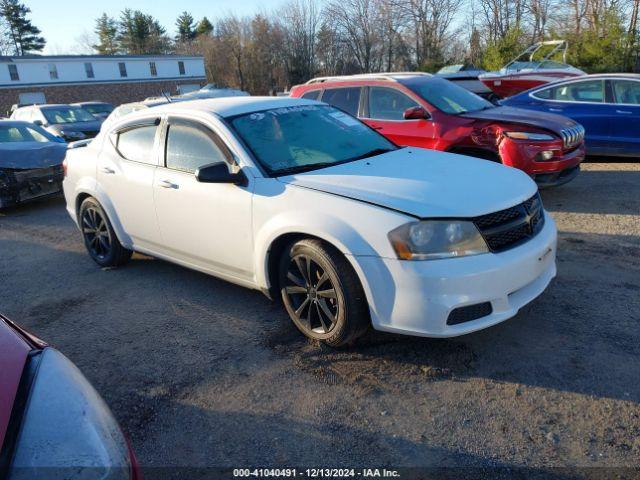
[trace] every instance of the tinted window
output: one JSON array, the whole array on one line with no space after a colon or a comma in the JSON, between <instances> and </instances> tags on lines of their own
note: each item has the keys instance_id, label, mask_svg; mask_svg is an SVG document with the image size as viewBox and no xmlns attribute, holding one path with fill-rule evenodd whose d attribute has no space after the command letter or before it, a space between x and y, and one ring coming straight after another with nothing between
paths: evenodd
<instances>
[{"instance_id":1,"label":"tinted window","mask_svg":"<svg viewBox=\"0 0 640 480\"><path fill-rule=\"evenodd\" d=\"M179 73L180 75L184 75L185 73L185 66L183 61L179 61L178 63L179 69Z\"/></svg>"},{"instance_id":2,"label":"tinted window","mask_svg":"<svg viewBox=\"0 0 640 480\"><path fill-rule=\"evenodd\" d=\"M322 101L334 106L357 117L361 87L354 87L352 88L338 88L325 90L322 99Z\"/></svg>"},{"instance_id":3,"label":"tinted window","mask_svg":"<svg viewBox=\"0 0 640 480\"><path fill-rule=\"evenodd\" d=\"M127 77L127 73L126 64L123 62L119 62L118 65L119 67L120 77Z\"/></svg>"},{"instance_id":4,"label":"tinted window","mask_svg":"<svg viewBox=\"0 0 640 480\"><path fill-rule=\"evenodd\" d=\"M640 82L627 80L614 80L613 83L614 95L616 103L634 105L640 105Z\"/></svg>"},{"instance_id":5,"label":"tinted window","mask_svg":"<svg viewBox=\"0 0 640 480\"><path fill-rule=\"evenodd\" d=\"M18 72L17 67L16 65L9 64L8 67L10 78L13 81L17 81L19 80L19 76Z\"/></svg>"},{"instance_id":6,"label":"tinted window","mask_svg":"<svg viewBox=\"0 0 640 480\"><path fill-rule=\"evenodd\" d=\"M56 140L47 132L43 130L37 130L31 127L22 125L15 126L1 125L0 123L0 143L19 142L52 142Z\"/></svg>"},{"instance_id":7,"label":"tinted window","mask_svg":"<svg viewBox=\"0 0 640 480\"><path fill-rule=\"evenodd\" d=\"M418 106L416 102L401 92L393 88L377 87L371 87L369 90L369 118L383 120L404 120L404 112L406 109Z\"/></svg>"},{"instance_id":8,"label":"tinted window","mask_svg":"<svg viewBox=\"0 0 640 480\"><path fill-rule=\"evenodd\" d=\"M216 142L216 138L215 134L203 126L189 122L174 121L169 126L167 139L166 156L166 164L167 168L189 172L195 172L199 167L210 164L224 162L226 158L224 154Z\"/></svg>"},{"instance_id":9,"label":"tinted window","mask_svg":"<svg viewBox=\"0 0 640 480\"><path fill-rule=\"evenodd\" d=\"M313 100L318 100L321 90L311 90L302 95L302 97L301 98Z\"/></svg>"},{"instance_id":10,"label":"tinted window","mask_svg":"<svg viewBox=\"0 0 640 480\"><path fill-rule=\"evenodd\" d=\"M154 62L149 62L150 72L151 75L153 76L157 76L157 72L156 63Z\"/></svg>"},{"instance_id":11,"label":"tinted window","mask_svg":"<svg viewBox=\"0 0 640 480\"><path fill-rule=\"evenodd\" d=\"M87 78L94 78L94 73L92 64L93 63L88 62L84 63L85 69L85 70Z\"/></svg>"},{"instance_id":12,"label":"tinted window","mask_svg":"<svg viewBox=\"0 0 640 480\"><path fill-rule=\"evenodd\" d=\"M43 114L49 123L55 124L59 124L81 122L88 122L97 120L88 111L78 107L57 107L53 108L47 108L42 110Z\"/></svg>"},{"instance_id":13,"label":"tinted window","mask_svg":"<svg viewBox=\"0 0 640 480\"><path fill-rule=\"evenodd\" d=\"M396 148L392 143L351 116L330 106L320 105L299 105L242 115L232 120L232 124L239 135L249 147L260 164L272 175L291 173L325 167L373 156Z\"/></svg>"},{"instance_id":14,"label":"tinted window","mask_svg":"<svg viewBox=\"0 0 640 480\"><path fill-rule=\"evenodd\" d=\"M477 111L495 107L491 103L450 81L438 78L432 78L417 77L413 79L404 81L402 83L425 100L431 105L446 113L453 114L458 114Z\"/></svg>"},{"instance_id":15,"label":"tinted window","mask_svg":"<svg viewBox=\"0 0 640 480\"><path fill-rule=\"evenodd\" d=\"M599 103L604 101L604 81L600 80L591 80L556 86L533 95L539 98L555 100L579 102L595 102ZM544 96L540 95L544 92Z\"/></svg>"},{"instance_id":16,"label":"tinted window","mask_svg":"<svg viewBox=\"0 0 640 480\"><path fill-rule=\"evenodd\" d=\"M138 127L123 131L117 135L117 149L124 158L134 161L151 164L155 163L152 154L157 126L153 125Z\"/></svg>"}]
</instances>

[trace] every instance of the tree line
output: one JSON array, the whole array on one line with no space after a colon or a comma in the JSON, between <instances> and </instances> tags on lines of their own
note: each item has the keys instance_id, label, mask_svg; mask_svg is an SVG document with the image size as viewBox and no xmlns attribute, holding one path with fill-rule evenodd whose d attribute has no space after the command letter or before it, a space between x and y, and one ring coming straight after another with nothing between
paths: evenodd
<instances>
[{"instance_id":1,"label":"tree line","mask_svg":"<svg viewBox=\"0 0 640 480\"><path fill-rule=\"evenodd\" d=\"M95 41L90 45L97 54L200 54L204 56L208 79L212 82L261 94L283 89L317 76L386 71L434 71L446 64L465 63L490 70L499 68L533 42L549 39L563 38L569 41L568 62L588 72L640 72L640 34L638 30L639 0L283 0L282 4L270 12L241 17L232 14L195 19L190 12L182 12L175 21L175 36L171 37L164 26L152 15L139 10L126 9L114 18L104 13L95 20ZM15 0L0 0L0 48L22 54L41 50L45 46L40 32L27 18L29 9Z\"/></svg>"}]
</instances>

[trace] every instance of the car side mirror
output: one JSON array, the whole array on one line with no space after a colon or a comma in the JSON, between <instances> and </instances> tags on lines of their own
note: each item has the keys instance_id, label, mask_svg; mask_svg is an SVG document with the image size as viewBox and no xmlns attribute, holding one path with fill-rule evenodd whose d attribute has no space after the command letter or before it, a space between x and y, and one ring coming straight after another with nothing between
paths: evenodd
<instances>
[{"instance_id":1,"label":"car side mirror","mask_svg":"<svg viewBox=\"0 0 640 480\"><path fill-rule=\"evenodd\" d=\"M217 162L200 167L196 170L195 175L197 180L202 183L229 183L241 186L246 186L247 178L244 173L240 170L233 172L229 170L229 166L223 162Z\"/></svg>"},{"instance_id":2,"label":"car side mirror","mask_svg":"<svg viewBox=\"0 0 640 480\"><path fill-rule=\"evenodd\" d=\"M33 121L33 124L39 126L43 126L43 122L41 120L37 119Z\"/></svg>"},{"instance_id":3,"label":"car side mirror","mask_svg":"<svg viewBox=\"0 0 640 480\"><path fill-rule=\"evenodd\" d=\"M423 107L419 106L415 106L408 109L404 111L403 116L404 120L412 120L429 119L431 118L429 114Z\"/></svg>"}]
</instances>

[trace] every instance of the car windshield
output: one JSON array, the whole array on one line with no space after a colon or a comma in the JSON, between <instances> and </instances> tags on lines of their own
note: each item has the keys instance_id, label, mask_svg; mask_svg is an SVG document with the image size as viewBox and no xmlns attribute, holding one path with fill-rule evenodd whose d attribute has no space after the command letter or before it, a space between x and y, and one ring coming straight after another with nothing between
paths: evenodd
<instances>
[{"instance_id":1,"label":"car windshield","mask_svg":"<svg viewBox=\"0 0 640 480\"><path fill-rule=\"evenodd\" d=\"M407 87L427 101L429 104L442 111L449 114L459 114L478 111L493 108L494 105L475 94L447 80L436 78L430 78L428 79L413 79L401 82Z\"/></svg>"},{"instance_id":2,"label":"car windshield","mask_svg":"<svg viewBox=\"0 0 640 480\"><path fill-rule=\"evenodd\" d=\"M42 109L42 112L49 123L54 124L59 124L81 122L86 122L95 121L96 119L92 114L82 108L76 107L57 107L51 108Z\"/></svg>"},{"instance_id":3,"label":"car windshield","mask_svg":"<svg viewBox=\"0 0 640 480\"><path fill-rule=\"evenodd\" d=\"M249 147L260 164L273 176L302 172L335 165L373 156L396 149L395 145L353 117L333 107L322 105L299 105L239 115L230 120L233 128Z\"/></svg>"},{"instance_id":4,"label":"car windshield","mask_svg":"<svg viewBox=\"0 0 640 480\"><path fill-rule=\"evenodd\" d=\"M86 105L82 107L84 110L88 111L92 114L97 114L110 113L113 109L112 105L106 104L93 104L91 105Z\"/></svg>"},{"instance_id":5,"label":"car windshield","mask_svg":"<svg viewBox=\"0 0 640 480\"><path fill-rule=\"evenodd\" d=\"M54 142L57 140L52 135L42 129L25 125L0 125L0 143L25 142L38 142L42 143L49 142Z\"/></svg>"}]
</instances>

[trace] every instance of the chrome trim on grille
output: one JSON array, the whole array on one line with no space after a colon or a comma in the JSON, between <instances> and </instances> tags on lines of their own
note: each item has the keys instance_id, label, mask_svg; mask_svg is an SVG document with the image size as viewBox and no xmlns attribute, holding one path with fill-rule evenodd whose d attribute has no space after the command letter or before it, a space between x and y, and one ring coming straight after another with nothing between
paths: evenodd
<instances>
[{"instance_id":1,"label":"chrome trim on grille","mask_svg":"<svg viewBox=\"0 0 640 480\"><path fill-rule=\"evenodd\" d=\"M576 146L581 143L584 138L585 130L583 126L579 124L560 131L563 142L564 148L571 148Z\"/></svg>"}]
</instances>

